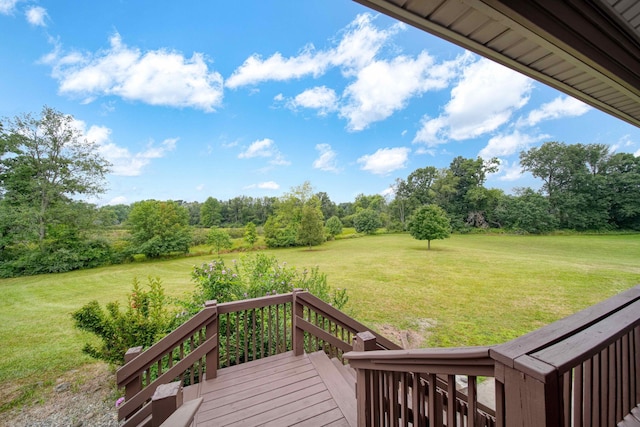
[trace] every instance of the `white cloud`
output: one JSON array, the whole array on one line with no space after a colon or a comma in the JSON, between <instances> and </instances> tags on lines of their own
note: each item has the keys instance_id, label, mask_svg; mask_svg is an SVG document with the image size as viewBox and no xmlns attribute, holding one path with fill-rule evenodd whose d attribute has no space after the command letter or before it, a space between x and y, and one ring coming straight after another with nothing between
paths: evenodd
<instances>
[{"instance_id":1,"label":"white cloud","mask_svg":"<svg viewBox=\"0 0 640 427\"><path fill-rule=\"evenodd\" d=\"M421 95L429 90L444 89L455 74L454 70L467 60L470 55L463 55L455 60L436 65L434 58L422 51L416 58L404 56L398 56L389 61L384 60L373 61L358 71L356 80L346 88L343 96L345 103L340 112L341 116L348 120L348 129L354 131L363 130L374 122L383 120L391 116L394 112L405 108L409 99Z\"/></svg>"},{"instance_id":2,"label":"white cloud","mask_svg":"<svg viewBox=\"0 0 640 427\"><path fill-rule=\"evenodd\" d=\"M422 123L422 127L417 133L413 143L424 143L429 146L433 146L453 140L461 140L473 138L493 131L508 121L515 110L522 108L528 102L533 82L528 78L507 68L486 59L481 59L465 67L461 79L451 92L451 99L445 107L445 113L434 119L425 116Z\"/></svg>"},{"instance_id":3,"label":"white cloud","mask_svg":"<svg viewBox=\"0 0 640 427\"><path fill-rule=\"evenodd\" d=\"M0 0L0 14L2 14L9 15L13 13L15 9L15 7L19 0Z\"/></svg>"},{"instance_id":4,"label":"white cloud","mask_svg":"<svg viewBox=\"0 0 640 427\"><path fill-rule=\"evenodd\" d=\"M394 171L405 167L411 149L404 147L397 147L395 148L386 148L377 150L376 152L370 155L364 155L357 160L357 163L362 164L361 169L379 175L386 175Z\"/></svg>"},{"instance_id":5,"label":"white cloud","mask_svg":"<svg viewBox=\"0 0 640 427\"><path fill-rule=\"evenodd\" d=\"M259 184L254 184L244 187L246 189L253 189L257 188L259 189L274 190L278 190L280 187L280 185L273 181L266 181L268 182L257 183Z\"/></svg>"},{"instance_id":6,"label":"white cloud","mask_svg":"<svg viewBox=\"0 0 640 427\"><path fill-rule=\"evenodd\" d=\"M640 157L640 149L638 150L634 153L635 158L636 157Z\"/></svg>"},{"instance_id":7,"label":"white cloud","mask_svg":"<svg viewBox=\"0 0 640 427\"><path fill-rule=\"evenodd\" d=\"M544 120L557 119L565 117L576 117L584 114L592 108L577 99L566 96L564 97L558 97L552 101L543 105L539 108L530 112L526 119L521 119L518 123L519 125L523 125L533 126Z\"/></svg>"},{"instance_id":8,"label":"white cloud","mask_svg":"<svg viewBox=\"0 0 640 427\"><path fill-rule=\"evenodd\" d=\"M110 48L93 54L73 52L64 55L58 45L54 51L42 58L42 62L53 66L52 76L59 81L59 93L81 97L86 103L91 102L98 96L118 96L131 101L138 101L153 105L176 107L190 107L212 112L221 104L223 96L222 78L220 74L209 70L204 55L195 52L190 59L180 53L163 49L145 52L124 45L118 33L110 38Z\"/></svg>"},{"instance_id":9,"label":"white cloud","mask_svg":"<svg viewBox=\"0 0 640 427\"><path fill-rule=\"evenodd\" d=\"M372 23L373 17L369 14L361 14L347 27L340 43L334 49L318 50L312 45L306 45L298 55L285 58L279 51L264 60L258 53L251 56L226 80L226 86L232 88L255 84L267 81L284 81L309 76L318 77L324 74L332 66L343 67L343 74L348 75L371 61L389 37L405 26L401 24L394 25L387 30L378 30Z\"/></svg>"},{"instance_id":10,"label":"white cloud","mask_svg":"<svg viewBox=\"0 0 640 427\"><path fill-rule=\"evenodd\" d=\"M122 147L111 141L111 129L104 126L93 125L87 129L85 123L80 120L75 120L74 125L84 136L87 140L96 143L98 147L98 153L106 160L111 163L111 174L121 176L138 176L142 174L144 168L154 159L165 157L167 153L171 152L175 149L178 138L173 138L165 139L161 144L157 145L153 142L148 143L144 150L133 154L128 148Z\"/></svg>"},{"instance_id":11,"label":"white cloud","mask_svg":"<svg viewBox=\"0 0 640 427\"><path fill-rule=\"evenodd\" d=\"M332 150L331 146L328 144L317 144L315 148L319 152L320 156L313 162L313 166L315 169L319 169L323 171L334 172L338 172L336 157L336 152Z\"/></svg>"},{"instance_id":12,"label":"white cloud","mask_svg":"<svg viewBox=\"0 0 640 427\"><path fill-rule=\"evenodd\" d=\"M490 138L488 144L477 154L484 159L489 159L493 157L508 156L513 154L533 143L538 142L550 137L551 136L545 134L535 135L528 135L517 130L509 134L501 134Z\"/></svg>"},{"instance_id":13,"label":"white cloud","mask_svg":"<svg viewBox=\"0 0 640 427\"><path fill-rule=\"evenodd\" d=\"M106 203L106 205L110 205L127 204L128 199L124 196L119 196L112 198L110 201Z\"/></svg>"},{"instance_id":14,"label":"white cloud","mask_svg":"<svg viewBox=\"0 0 640 427\"><path fill-rule=\"evenodd\" d=\"M339 115L347 120L347 128L352 131L361 131L372 123L386 119L397 111L405 108L409 100L428 91L445 88L456 74L456 70L469 61L473 55L466 53L453 60L437 64L433 58L424 51L415 57L401 55L387 60L376 59L393 36L407 27L403 24L395 24L386 29L379 29L374 24L374 16L365 13L358 16L340 35L339 42L332 48L318 50L312 45L306 46L298 55L286 58L279 52L265 59L255 54L248 58L226 81L227 86L233 88L269 81L282 81L310 76L319 77L332 68L339 68L343 76L351 80L340 98L334 90L324 87L309 89L288 102L287 106L294 109L300 107L317 109L322 116L333 111L339 111ZM279 93L273 100L284 101L284 96Z\"/></svg>"},{"instance_id":15,"label":"white cloud","mask_svg":"<svg viewBox=\"0 0 640 427\"><path fill-rule=\"evenodd\" d=\"M39 6L34 6L27 9L25 14L28 22L32 25L37 26L41 26L43 27L47 25L45 21L48 17L47 10Z\"/></svg>"},{"instance_id":16,"label":"white cloud","mask_svg":"<svg viewBox=\"0 0 640 427\"><path fill-rule=\"evenodd\" d=\"M388 197L391 198L394 196L395 196L395 189L392 187L390 187L384 190L379 193L380 195L386 198Z\"/></svg>"},{"instance_id":17,"label":"white cloud","mask_svg":"<svg viewBox=\"0 0 640 427\"><path fill-rule=\"evenodd\" d=\"M497 180L504 181L515 181L521 178L523 174L520 164L516 161L510 164L506 161L502 160L500 164L498 174L501 174Z\"/></svg>"},{"instance_id":18,"label":"white cloud","mask_svg":"<svg viewBox=\"0 0 640 427\"><path fill-rule=\"evenodd\" d=\"M255 141L244 151L239 154L237 158L256 158L254 157L270 158L269 164L277 166L285 166L290 164L279 151L273 140L267 138Z\"/></svg>"},{"instance_id":19,"label":"white cloud","mask_svg":"<svg viewBox=\"0 0 640 427\"><path fill-rule=\"evenodd\" d=\"M275 146L274 141L268 138L263 139L255 141L243 152L238 155L238 158L270 157L274 155L275 151Z\"/></svg>"},{"instance_id":20,"label":"white cloud","mask_svg":"<svg viewBox=\"0 0 640 427\"><path fill-rule=\"evenodd\" d=\"M99 150L103 157L112 163L112 172L114 175L127 176L138 176L142 174L144 168L150 164L152 160L164 157L169 152L175 149L177 138L170 138L157 145L153 141L147 144L146 148L142 151L136 153L132 153L127 149L110 142L102 145Z\"/></svg>"},{"instance_id":21,"label":"white cloud","mask_svg":"<svg viewBox=\"0 0 640 427\"><path fill-rule=\"evenodd\" d=\"M308 89L298 95L287 104L290 108L294 109L301 107L318 110L318 114L322 116L328 115L327 113L336 109L337 100L337 96L334 90L326 87L327 86L321 86Z\"/></svg>"}]
</instances>

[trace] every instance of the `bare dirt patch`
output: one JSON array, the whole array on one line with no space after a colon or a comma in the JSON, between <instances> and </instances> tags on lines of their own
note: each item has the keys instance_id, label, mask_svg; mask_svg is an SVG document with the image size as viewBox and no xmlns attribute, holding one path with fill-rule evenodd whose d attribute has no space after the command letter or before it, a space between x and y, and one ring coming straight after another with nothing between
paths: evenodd
<instances>
[{"instance_id":1,"label":"bare dirt patch","mask_svg":"<svg viewBox=\"0 0 640 427\"><path fill-rule=\"evenodd\" d=\"M405 349L414 349L423 347L423 343L430 335L430 330L436 323L436 321L432 319L414 319L414 328L402 330L392 325L387 324L379 325L378 329L379 333L396 343Z\"/></svg>"},{"instance_id":2,"label":"bare dirt patch","mask_svg":"<svg viewBox=\"0 0 640 427\"><path fill-rule=\"evenodd\" d=\"M95 363L66 373L52 386L39 397L38 402L13 409L3 414L0 420L0 426L37 427L80 427L85 426L108 427L118 427L117 414L115 403L117 397L115 393L115 373L105 363Z\"/></svg>"}]
</instances>

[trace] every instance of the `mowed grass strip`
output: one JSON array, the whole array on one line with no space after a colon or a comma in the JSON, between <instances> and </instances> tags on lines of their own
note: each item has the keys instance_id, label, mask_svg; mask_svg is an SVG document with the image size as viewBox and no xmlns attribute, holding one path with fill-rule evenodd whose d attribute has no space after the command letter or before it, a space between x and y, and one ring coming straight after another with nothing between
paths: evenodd
<instances>
[{"instance_id":1,"label":"mowed grass strip","mask_svg":"<svg viewBox=\"0 0 640 427\"><path fill-rule=\"evenodd\" d=\"M559 319L640 283L640 235L548 236L454 235L450 239L432 242L432 250L426 251L426 242L416 241L408 235L381 235L329 242L312 250L298 248L269 251L280 260L301 269L317 266L327 274L329 283L333 288L348 288L350 297L347 312L378 331L390 326L397 330L413 330L421 334L424 346L457 346L493 344L503 342ZM193 265L211 260L215 255L164 261L128 264L62 274L0 280L0 385L0 404L5 405L35 384L50 385L64 372L87 365L91 360L81 352L82 345L94 337L73 328L70 314L91 300L96 299L102 304L116 300L124 304L134 276L145 283L147 276L160 277L169 296L182 297L193 290L190 274ZM240 258L245 254L225 254L224 259Z\"/></svg>"}]
</instances>

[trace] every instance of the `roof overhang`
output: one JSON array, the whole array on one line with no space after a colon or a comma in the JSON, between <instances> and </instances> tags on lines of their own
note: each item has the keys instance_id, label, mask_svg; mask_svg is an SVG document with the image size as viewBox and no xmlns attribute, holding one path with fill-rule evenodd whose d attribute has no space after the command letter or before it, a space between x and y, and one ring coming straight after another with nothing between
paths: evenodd
<instances>
[{"instance_id":1,"label":"roof overhang","mask_svg":"<svg viewBox=\"0 0 640 427\"><path fill-rule=\"evenodd\" d=\"M533 78L640 128L640 0L354 0L366 6L449 41Z\"/></svg>"}]
</instances>

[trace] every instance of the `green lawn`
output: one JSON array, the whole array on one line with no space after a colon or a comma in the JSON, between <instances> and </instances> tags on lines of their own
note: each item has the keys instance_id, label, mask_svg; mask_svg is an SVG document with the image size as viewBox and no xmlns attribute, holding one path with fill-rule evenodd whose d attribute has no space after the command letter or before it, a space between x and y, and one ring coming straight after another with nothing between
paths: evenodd
<instances>
[{"instance_id":1,"label":"green lawn","mask_svg":"<svg viewBox=\"0 0 640 427\"><path fill-rule=\"evenodd\" d=\"M432 242L432 251L426 251L426 242L415 241L409 235L382 235L329 242L311 251L301 248L272 251L280 261L302 268L318 265L327 275L332 287L349 289L350 301L346 309L352 316L378 330L390 326L397 329L420 331L425 345L440 346L477 345L503 342L568 315L640 283L640 235L550 236L456 235L447 240ZM103 303L115 300L124 301L134 276L145 282L148 275L161 277L168 295L181 296L191 291L190 273L192 266L210 260L214 255L150 263L137 263L62 274L0 280L0 385L0 406L36 388L35 384L49 385L63 373L91 361L79 351L90 336L72 328L70 313L94 298ZM244 254L226 254L224 259L239 258Z\"/></svg>"}]
</instances>

